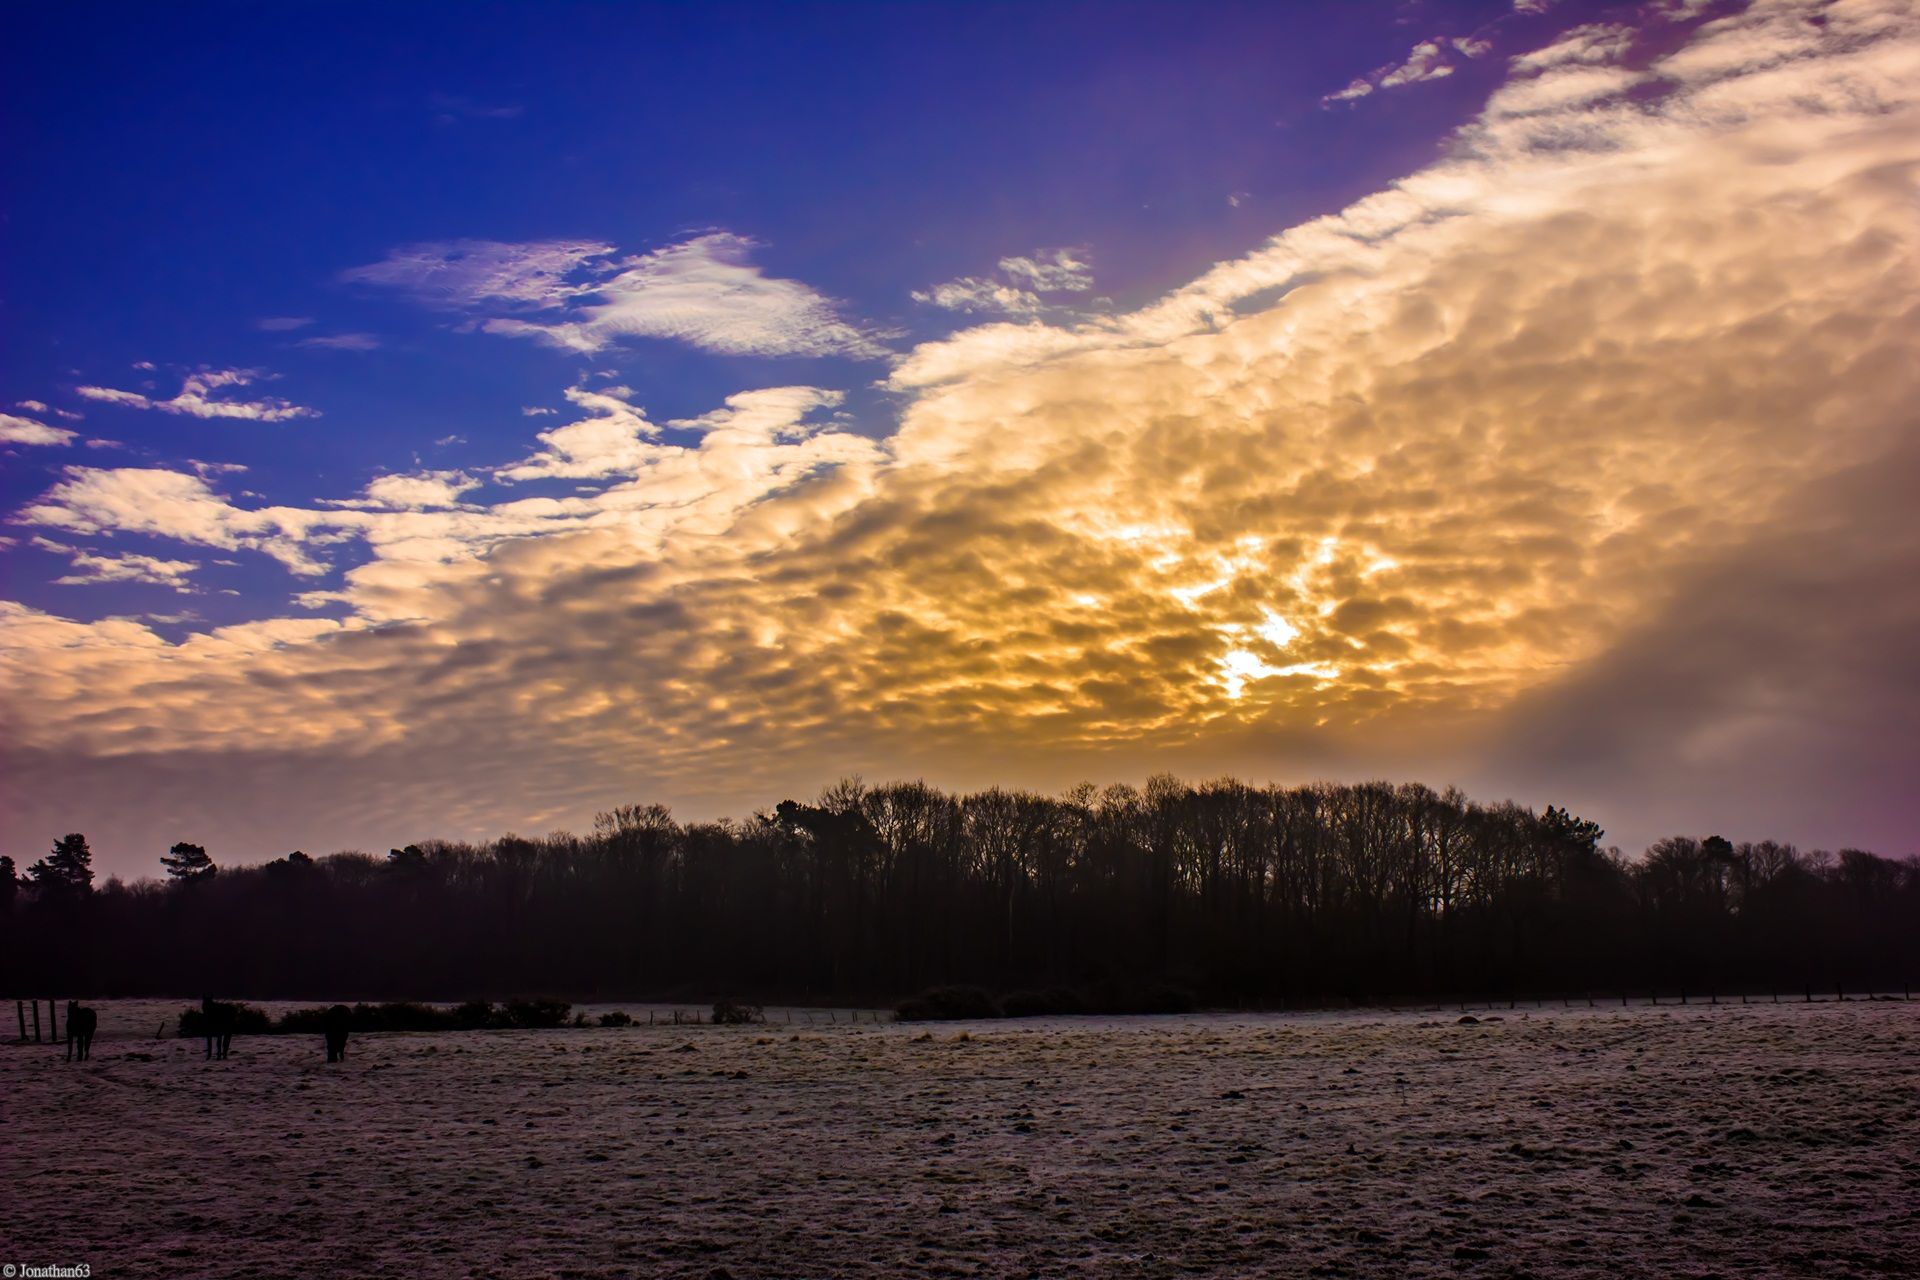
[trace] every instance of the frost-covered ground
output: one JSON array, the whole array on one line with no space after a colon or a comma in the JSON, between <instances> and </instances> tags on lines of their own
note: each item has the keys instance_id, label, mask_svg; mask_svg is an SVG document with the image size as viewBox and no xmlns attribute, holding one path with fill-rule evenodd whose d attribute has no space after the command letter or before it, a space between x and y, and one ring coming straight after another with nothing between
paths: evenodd
<instances>
[{"instance_id":1,"label":"frost-covered ground","mask_svg":"<svg viewBox=\"0 0 1920 1280\"><path fill-rule=\"evenodd\" d=\"M179 1002L109 1004L92 1063L68 1066L47 1046L0 1046L0 1262L91 1264L93 1276L232 1276L1449 1275L1920 1275L1920 1002L1498 1011L1499 1020L1461 1026L1457 1012L1248 1015L921 1026L672 1027L356 1037L344 1066L327 1067L317 1038L238 1038L229 1062L203 1062L200 1043L152 1037Z\"/></svg>"}]
</instances>

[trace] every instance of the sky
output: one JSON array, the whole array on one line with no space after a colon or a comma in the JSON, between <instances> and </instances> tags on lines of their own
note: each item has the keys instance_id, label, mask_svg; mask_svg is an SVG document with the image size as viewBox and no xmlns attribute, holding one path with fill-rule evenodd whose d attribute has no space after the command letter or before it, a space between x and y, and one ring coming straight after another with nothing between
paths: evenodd
<instances>
[{"instance_id":1,"label":"sky","mask_svg":"<svg viewBox=\"0 0 1920 1280\"><path fill-rule=\"evenodd\" d=\"M661 800L686 819L744 815L849 776L1047 790L1168 773L1283 783L1389 777L1575 810L1630 852L1673 832L1920 853L1920 190L1920 14L1908 0L1388 0L1330 4L9 5L0 20L0 848L25 865L67 830L89 834L102 872L146 876L174 840L204 843L220 862L574 827L614 804Z\"/></svg>"}]
</instances>

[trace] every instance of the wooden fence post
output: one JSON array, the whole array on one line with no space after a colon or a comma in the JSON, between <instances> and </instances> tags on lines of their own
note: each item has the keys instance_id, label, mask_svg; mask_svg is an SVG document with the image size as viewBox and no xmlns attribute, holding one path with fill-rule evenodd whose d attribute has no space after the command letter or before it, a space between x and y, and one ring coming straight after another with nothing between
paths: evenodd
<instances>
[{"instance_id":1,"label":"wooden fence post","mask_svg":"<svg viewBox=\"0 0 1920 1280\"><path fill-rule=\"evenodd\" d=\"M33 1025L33 1040L38 1044L41 1040L41 1024L37 998L32 1001Z\"/></svg>"},{"instance_id":2,"label":"wooden fence post","mask_svg":"<svg viewBox=\"0 0 1920 1280\"><path fill-rule=\"evenodd\" d=\"M16 1000L16 1014L19 1027L19 1041L26 1042L26 1021L23 1001Z\"/></svg>"}]
</instances>

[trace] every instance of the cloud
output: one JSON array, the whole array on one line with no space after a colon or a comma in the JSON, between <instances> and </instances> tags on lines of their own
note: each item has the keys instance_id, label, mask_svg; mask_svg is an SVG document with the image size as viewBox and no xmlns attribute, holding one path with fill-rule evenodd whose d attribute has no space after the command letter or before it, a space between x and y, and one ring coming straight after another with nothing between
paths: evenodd
<instances>
[{"instance_id":1,"label":"cloud","mask_svg":"<svg viewBox=\"0 0 1920 1280\"><path fill-rule=\"evenodd\" d=\"M721 441L752 444L805 439L819 429L819 424L806 421L820 410L837 406L843 401L842 393L806 386L786 386L738 393L727 397L722 408L694 418L672 420L668 425L674 429L701 433L708 445Z\"/></svg>"},{"instance_id":2,"label":"cloud","mask_svg":"<svg viewBox=\"0 0 1920 1280\"><path fill-rule=\"evenodd\" d=\"M804 284L766 276L748 261L754 241L725 232L710 234L625 261L618 273L596 282L590 293L601 300L575 304L575 319L551 323L513 318L495 318L482 325L487 332L537 338L553 346L584 353L598 352L627 337L674 339L713 352L732 355L842 355L871 358L887 354L873 337L839 318L829 300Z\"/></svg>"},{"instance_id":3,"label":"cloud","mask_svg":"<svg viewBox=\"0 0 1920 1280\"><path fill-rule=\"evenodd\" d=\"M260 330L270 332L286 332L309 326L314 323L312 317L266 317L255 321L255 327Z\"/></svg>"},{"instance_id":4,"label":"cloud","mask_svg":"<svg viewBox=\"0 0 1920 1280\"><path fill-rule=\"evenodd\" d=\"M247 386L267 376L255 370L204 370L185 376L181 391L169 399L155 399L141 393L105 387L82 385L75 389L84 398L125 407L207 419L234 419L265 422L280 422L318 416L318 411L273 396L251 401L215 399L226 388Z\"/></svg>"},{"instance_id":5,"label":"cloud","mask_svg":"<svg viewBox=\"0 0 1920 1280\"><path fill-rule=\"evenodd\" d=\"M128 619L76 622L18 605L0 607L10 830L48 829L102 786L149 816L191 803L225 809L262 847L561 825L636 795L734 813L849 770L964 785L1236 770L1262 777L1413 775L1587 809L1625 843L1705 820L1729 834L1911 847L1913 753L1913 407L1920 399L1920 240L1910 202L1920 154L1920 34L1897 7L1855 2L1811 28L1798 6L1765 4L1633 47L1619 28L1566 37L1572 53L1523 61L1437 162L1331 216L1303 223L1132 312L980 324L913 349L888 377L897 427L879 441L850 429L830 387L747 389L709 413L659 422L618 385L569 391L569 410L518 457L379 503L372 486L343 507L252 506L201 477L154 469L74 469L19 518L39 530L139 534L276 556L339 618L282 617L170 639ZM246 808L237 779L288 802ZM130 842L158 820L113 816Z\"/></svg>"},{"instance_id":6,"label":"cloud","mask_svg":"<svg viewBox=\"0 0 1920 1280\"><path fill-rule=\"evenodd\" d=\"M461 495L477 487L481 481L458 471L432 471L408 475L391 475L379 477L369 483L366 489L366 499L373 506L400 510L430 510L458 506Z\"/></svg>"},{"instance_id":7,"label":"cloud","mask_svg":"<svg viewBox=\"0 0 1920 1280\"><path fill-rule=\"evenodd\" d=\"M1043 293L1082 292L1092 288L1093 280L1083 251L1068 249L1042 250L1032 256L1012 256L1001 259L997 266L1002 278L965 277L910 294L914 301L944 309L966 312L990 311L1023 316L1038 315L1048 304L1039 296Z\"/></svg>"},{"instance_id":8,"label":"cloud","mask_svg":"<svg viewBox=\"0 0 1920 1280\"><path fill-rule=\"evenodd\" d=\"M351 332L331 335L318 335L299 340L294 345L301 348L362 352L376 350L382 345L380 339L374 334Z\"/></svg>"},{"instance_id":9,"label":"cloud","mask_svg":"<svg viewBox=\"0 0 1920 1280\"><path fill-rule=\"evenodd\" d=\"M204 476L156 468L114 468L68 467L64 478L39 500L23 509L16 518L25 524L89 535L132 533L162 537L187 544L231 550L249 547L274 557L298 574L324 574L326 566L311 557L302 544L307 534L321 525L315 515L277 507L251 513L232 507L215 493Z\"/></svg>"},{"instance_id":10,"label":"cloud","mask_svg":"<svg viewBox=\"0 0 1920 1280\"><path fill-rule=\"evenodd\" d=\"M1630 840L1663 833L1637 811L1658 807L1675 814L1693 808L1691 830L1813 830L1859 839L1912 830L1911 780L1920 770L1920 742L1896 727L1920 722L1920 684L1911 675L1911 637L1920 632L1920 595L1889 585L1920 580L1920 531L1908 515L1920 478L1920 441L1911 437L1869 463L1830 472L1786 500L1766 531L1687 571L1666 600L1590 663L1517 701L1486 773L1498 773L1511 786L1554 786L1584 775L1585 803L1624 815L1616 834ZM1913 853L1913 843L1896 838L1888 852Z\"/></svg>"},{"instance_id":11,"label":"cloud","mask_svg":"<svg viewBox=\"0 0 1920 1280\"><path fill-rule=\"evenodd\" d=\"M452 124L464 120L511 120L520 118L526 113L522 105L487 105L459 95L433 94L429 100L437 121L443 124Z\"/></svg>"},{"instance_id":12,"label":"cloud","mask_svg":"<svg viewBox=\"0 0 1920 1280\"><path fill-rule=\"evenodd\" d=\"M1491 42L1479 37L1435 37L1416 44L1403 62L1379 68L1365 76L1354 80L1347 87L1322 98L1323 104L1356 100L1379 90L1387 90L1445 78L1452 75L1461 62L1480 57L1491 51Z\"/></svg>"},{"instance_id":13,"label":"cloud","mask_svg":"<svg viewBox=\"0 0 1920 1280\"><path fill-rule=\"evenodd\" d=\"M517 244L478 240L410 244L394 250L382 262L348 270L341 275L342 281L396 289L425 305L454 309L501 303L536 309L558 308L583 287L568 281L579 276L587 265L614 253L613 246L587 241L548 241Z\"/></svg>"},{"instance_id":14,"label":"cloud","mask_svg":"<svg viewBox=\"0 0 1920 1280\"><path fill-rule=\"evenodd\" d=\"M27 445L67 445L77 437L77 432L47 425L36 420L11 414L0 413L0 444Z\"/></svg>"},{"instance_id":15,"label":"cloud","mask_svg":"<svg viewBox=\"0 0 1920 1280\"><path fill-rule=\"evenodd\" d=\"M944 309L967 312L994 311L1023 315L1038 313L1045 304L1036 293L1004 283L977 277L964 277L926 289L914 291L911 296L914 301Z\"/></svg>"},{"instance_id":16,"label":"cloud","mask_svg":"<svg viewBox=\"0 0 1920 1280\"><path fill-rule=\"evenodd\" d=\"M479 326L488 333L531 338L562 349L591 355L632 337L674 340L720 354L878 357L887 353L875 336L839 318L832 301L802 283L767 276L749 260L756 242L729 232L713 232L642 255L614 260L612 246L585 242L502 243L473 241L413 245L396 251L384 262L346 272L348 281L398 288L431 305L480 311L503 304L520 314L487 317ZM562 318L544 319L544 313L560 310Z\"/></svg>"},{"instance_id":17,"label":"cloud","mask_svg":"<svg viewBox=\"0 0 1920 1280\"><path fill-rule=\"evenodd\" d=\"M628 402L631 391L624 387L612 387L596 392L577 387L567 390L567 399L587 414L575 421L539 433L540 450L535 454L498 472L503 480L512 481L551 478L591 479L633 470L643 465L653 447L647 442L659 435L659 428L645 418L644 411Z\"/></svg>"},{"instance_id":18,"label":"cloud","mask_svg":"<svg viewBox=\"0 0 1920 1280\"><path fill-rule=\"evenodd\" d=\"M161 468L67 468L62 480L15 516L21 524L85 535L140 534L206 548L259 551L305 579L323 579L363 553L372 559L344 570L345 589L301 592L303 603L346 603L370 623L414 616L434 587L463 581L479 570L479 561L509 541L611 530L639 554L678 530L690 536L726 527L756 504L832 468L870 469L880 456L872 442L809 419L840 402L840 394L801 386L738 393L713 413L670 423L671 430L696 437L691 444L673 443L617 388L566 392L582 416L540 434L536 453L480 476L448 470L376 476L359 496L310 506L242 505L215 488L220 475L245 468L192 463L193 473ZM487 503L467 496L480 487L556 479L600 482L567 498L506 496Z\"/></svg>"},{"instance_id":19,"label":"cloud","mask_svg":"<svg viewBox=\"0 0 1920 1280\"><path fill-rule=\"evenodd\" d=\"M1018 256L1003 258L998 265L1002 272L1013 279L1026 282L1031 288L1041 292L1076 292L1090 290L1094 284L1089 265L1082 251L1070 249L1042 250L1032 257Z\"/></svg>"},{"instance_id":20,"label":"cloud","mask_svg":"<svg viewBox=\"0 0 1920 1280\"><path fill-rule=\"evenodd\" d=\"M53 580L58 585L72 585L114 583L135 583L160 585L183 591L192 589L187 576L200 566L194 561L175 560L130 553L103 553L68 547L44 538L35 537L34 543L43 549L68 556L75 571Z\"/></svg>"}]
</instances>

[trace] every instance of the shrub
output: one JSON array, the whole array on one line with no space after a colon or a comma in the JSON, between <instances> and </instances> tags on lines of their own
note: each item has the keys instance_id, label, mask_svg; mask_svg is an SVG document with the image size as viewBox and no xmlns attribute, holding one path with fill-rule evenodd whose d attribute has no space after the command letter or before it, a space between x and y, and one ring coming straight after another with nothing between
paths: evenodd
<instances>
[{"instance_id":1,"label":"shrub","mask_svg":"<svg viewBox=\"0 0 1920 1280\"><path fill-rule=\"evenodd\" d=\"M743 1025L763 1020L763 1012L760 1006L752 1006L723 998L715 1003L712 1009L711 1020L715 1025Z\"/></svg>"},{"instance_id":2,"label":"shrub","mask_svg":"<svg viewBox=\"0 0 1920 1280\"><path fill-rule=\"evenodd\" d=\"M897 1020L904 1021L990 1019L1002 1016L1002 1010L987 991L977 986L954 985L930 988L899 1004L896 1009Z\"/></svg>"},{"instance_id":3,"label":"shrub","mask_svg":"<svg viewBox=\"0 0 1920 1280\"><path fill-rule=\"evenodd\" d=\"M451 1015L441 1009L414 1002L387 1002L376 1005L361 1003L353 1006L350 1025L354 1031L427 1031L452 1029Z\"/></svg>"},{"instance_id":4,"label":"shrub","mask_svg":"<svg viewBox=\"0 0 1920 1280\"><path fill-rule=\"evenodd\" d=\"M508 1001L505 1007L505 1018L508 1026L524 1029L561 1027L565 1025L571 1011L571 1002L544 998L532 998Z\"/></svg>"},{"instance_id":5,"label":"shrub","mask_svg":"<svg viewBox=\"0 0 1920 1280\"><path fill-rule=\"evenodd\" d=\"M624 1011L615 1010L599 1016L599 1025L603 1027L624 1027L632 1025L634 1020L630 1014Z\"/></svg>"},{"instance_id":6,"label":"shrub","mask_svg":"<svg viewBox=\"0 0 1920 1280\"><path fill-rule=\"evenodd\" d=\"M466 1030L481 1029L504 1024L504 1015L489 1002L482 1000L469 1000L455 1007L449 1014L454 1028Z\"/></svg>"},{"instance_id":7,"label":"shrub","mask_svg":"<svg viewBox=\"0 0 1920 1280\"><path fill-rule=\"evenodd\" d=\"M289 1034L321 1034L324 1030L324 1017L327 1011L325 1007L310 1007L290 1011L283 1015L273 1027L277 1032Z\"/></svg>"}]
</instances>

